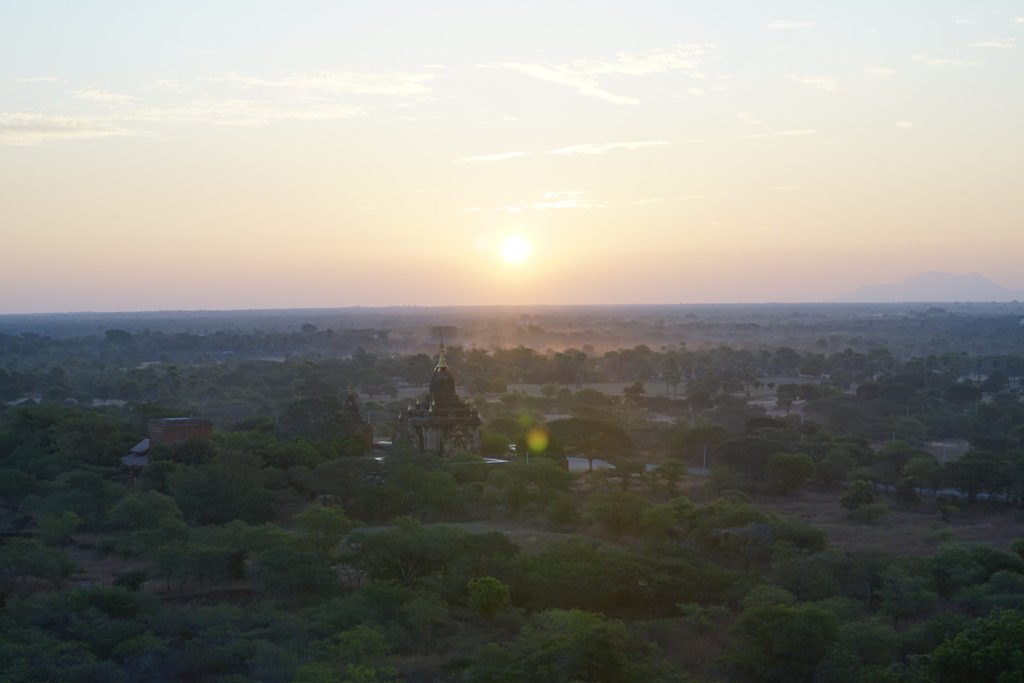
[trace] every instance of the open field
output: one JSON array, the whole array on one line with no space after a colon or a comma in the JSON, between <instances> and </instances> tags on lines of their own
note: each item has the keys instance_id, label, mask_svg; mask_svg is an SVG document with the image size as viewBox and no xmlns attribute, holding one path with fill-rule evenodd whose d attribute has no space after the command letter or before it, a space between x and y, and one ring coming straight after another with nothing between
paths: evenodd
<instances>
[{"instance_id":1,"label":"open field","mask_svg":"<svg viewBox=\"0 0 1024 683\"><path fill-rule=\"evenodd\" d=\"M767 512L796 519L810 526L824 531L835 548L848 551L879 550L901 555L932 554L936 552L940 544L948 540L985 544L1002 551L1008 551L1012 539L1024 536L1024 522L1018 521L1011 510L988 511L982 508L945 523L934 509L931 499L925 496L915 509L899 508L891 497L884 500L891 510L875 524L859 524L847 518L847 512L838 505L839 491L822 492L804 490L794 497L758 496L751 501L755 506ZM952 532L951 539L943 529Z\"/></svg>"}]
</instances>

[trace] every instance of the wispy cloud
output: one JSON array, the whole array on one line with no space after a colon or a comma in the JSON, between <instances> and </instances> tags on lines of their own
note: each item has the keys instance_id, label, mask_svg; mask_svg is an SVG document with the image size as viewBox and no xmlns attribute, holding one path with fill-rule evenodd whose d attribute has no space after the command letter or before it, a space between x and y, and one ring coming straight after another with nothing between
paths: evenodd
<instances>
[{"instance_id":1,"label":"wispy cloud","mask_svg":"<svg viewBox=\"0 0 1024 683\"><path fill-rule=\"evenodd\" d=\"M537 203L531 204L530 208L543 210L550 209L590 209L601 205L596 203L587 196L591 193L584 191L557 191L544 193L541 197L542 201Z\"/></svg>"},{"instance_id":2,"label":"wispy cloud","mask_svg":"<svg viewBox=\"0 0 1024 683\"><path fill-rule=\"evenodd\" d=\"M203 98L191 102L169 106L137 107L120 112L119 117L124 120L164 123L206 124L248 126L263 125L274 121L289 120L322 120L345 119L365 113L366 108L327 101L271 101L224 98Z\"/></svg>"},{"instance_id":3,"label":"wispy cloud","mask_svg":"<svg viewBox=\"0 0 1024 683\"><path fill-rule=\"evenodd\" d=\"M20 113L0 114L0 145L33 145L52 140L72 140L124 135L141 135L141 131L117 127L108 122L78 117L48 116Z\"/></svg>"},{"instance_id":4,"label":"wispy cloud","mask_svg":"<svg viewBox=\"0 0 1024 683\"><path fill-rule=\"evenodd\" d=\"M161 92L173 93L180 94L190 92L192 88L186 83L179 79L160 79L149 84L143 87L143 90Z\"/></svg>"},{"instance_id":5,"label":"wispy cloud","mask_svg":"<svg viewBox=\"0 0 1024 683\"><path fill-rule=\"evenodd\" d=\"M814 135L818 133L818 130L814 129L804 129L800 130L793 130L773 131L772 134L779 136L803 136Z\"/></svg>"},{"instance_id":6,"label":"wispy cloud","mask_svg":"<svg viewBox=\"0 0 1024 683\"><path fill-rule=\"evenodd\" d=\"M672 144L667 141L645 141L641 142L621 142L577 145L548 151L547 153L554 154L577 154L596 155L618 150L633 150L657 146L662 146Z\"/></svg>"},{"instance_id":7,"label":"wispy cloud","mask_svg":"<svg viewBox=\"0 0 1024 683\"><path fill-rule=\"evenodd\" d=\"M130 95L114 93L96 89L85 89L77 91L74 95L77 98L90 100L98 102L110 103L131 101L138 98Z\"/></svg>"},{"instance_id":8,"label":"wispy cloud","mask_svg":"<svg viewBox=\"0 0 1024 683\"><path fill-rule=\"evenodd\" d=\"M651 197L639 199L620 201L603 201L592 198L590 191L558 191L546 192L535 202L497 206L494 210L517 212L528 210L582 209L586 210L622 206L637 206L661 203L682 201L702 198L704 195L692 195L676 197ZM466 210L479 210L473 207Z\"/></svg>"},{"instance_id":9,"label":"wispy cloud","mask_svg":"<svg viewBox=\"0 0 1024 683\"><path fill-rule=\"evenodd\" d=\"M706 97L708 96L704 90L700 88L695 87L691 87L686 91L691 95L699 97Z\"/></svg>"},{"instance_id":10,"label":"wispy cloud","mask_svg":"<svg viewBox=\"0 0 1024 683\"><path fill-rule=\"evenodd\" d=\"M500 161L525 156L531 156L537 154L545 154L568 155L576 154L591 155L598 155L621 150L626 151L672 144L667 141L641 141L637 142L627 142L593 143L570 146L536 153L517 151L469 157L463 157L456 160L460 162L487 161Z\"/></svg>"},{"instance_id":11,"label":"wispy cloud","mask_svg":"<svg viewBox=\"0 0 1024 683\"><path fill-rule=\"evenodd\" d=\"M982 42L970 44L970 47L981 47L1004 48L1013 48L1014 37L1007 39L993 39Z\"/></svg>"},{"instance_id":12,"label":"wispy cloud","mask_svg":"<svg viewBox=\"0 0 1024 683\"><path fill-rule=\"evenodd\" d=\"M869 67L862 69L862 76L867 79L873 79L890 77L898 72L894 69L883 67Z\"/></svg>"},{"instance_id":13,"label":"wispy cloud","mask_svg":"<svg viewBox=\"0 0 1024 683\"><path fill-rule=\"evenodd\" d=\"M49 82L57 83L62 82L64 80L55 77L42 76L40 77L14 78L13 82L26 83Z\"/></svg>"},{"instance_id":14,"label":"wispy cloud","mask_svg":"<svg viewBox=\"0 0 1024 683\"><path fill-rule=\"evenodd\" d=\"M1014 23L1024 23L1024 16L1020 17L1018 17L1013 20Z\"/></svg>"},{"instance_id":15,"label":"wispy cloud","mask_svg":"<svg viewBox=\"0 0 1024 683\"><path fill-rule=\"evenodd\" d=\"M839 89L838 80L832 77L819 75L812 75L801 77L789 74L789 78L796 80L807 85L828 91L834 91Z\"/></svg>"},{"instance_id":16,"label":"wispy cloud","mask_svg":"<svg viewBox=\"0 0 1024 683\"><path fill-rule=\"evenodd\" d=\"M766 25L765 28L770 29L804 29L813 27L816 23L812 21L775 21Z\"/></svg>"},{"instance_id":17,"label":"wispy cloud","mask_svg":"<svg viewBox=\"0 0 1024 683\"><path fill-rule=\"evenodd\" d=\"M894 126L902 128L912 128L915 126L912 122L901 120L902 121L897 121L893 123Z\"/></svg>"},{"instance_id":18,"label":"wispy cloud","mask_svg":"<svg viewBox=\"0 0 1024 683\"><path fill-rule=\"evenodd\" d=\"M530 153L524 152L508 152L496 154L476 156L472 157L463 157L456 160L462 162L487 161L499 161L528 155Z\"/></svg>"},{"instance_id":19,"label":"wispy cloud","mask_svg":"<svg viewBox=\"0 0 1024 683\"><path fill-rule=\"evenodd\" d=\"M335 94L345 93L408 96L425 94L431 90L424 83L436 78L436 74L395 71L362 72L356 71L314 71L291 74L281 79L269 79L242 76L232 73L227 73L210 79L214 81L236 83L241 85Z\"/></svg>"},{"instance_id":20,"label":"wispy cloud","mask_svg":"<svg viewBox=\"0 0 1024 683\"><path fill-rule=\"evenodd\" d=\"M743 112L738 114L737 118L745 122L749 125L758 125L762 122L756 119L755 119L753 115L748 113Z\"/></svg>"},{"instance_id":21,"label":"wispy cloud","mask_svg":"<svg viewBox=\"0 0 1024 683\"><path fill-rule=\"evenodd\" d=\"M582 95L599 98L616 104L631 105L639 104L640 100L634 97L613 93L601 87L601 77L613 74L640 76L674 70L686 70L691 77L701 79L707 77L698 70L707 49L703 46L676 46L670 49L632 54L619 53L614 60L579 60L566 64L545 64L514 62L503 62L481 65L486 68L508 69L543 80L574 88Z\"/></svg>"},{"instance_id":22,"label":"wispy cloud","mask_svg":"<svg viewBox=\"0 0 1024 683\"><path fill-rule=\"evenodd\" d=\"M769 189L775 190L788 191L798 190L802 189L798 186L773 186Z\"/></svg>"},{"instance_id":23,"label":"wispy cloud","mask_svg":"<svg viewBox=\"0 0 1024 683\"><path fill-rule=\"evenodd\" d=\"M914 62L931 66L985 66L981 63L961 60L954 60L938 58L931 58L921 55L913 55L909 58Z\"/></svg>"}]
</instances>

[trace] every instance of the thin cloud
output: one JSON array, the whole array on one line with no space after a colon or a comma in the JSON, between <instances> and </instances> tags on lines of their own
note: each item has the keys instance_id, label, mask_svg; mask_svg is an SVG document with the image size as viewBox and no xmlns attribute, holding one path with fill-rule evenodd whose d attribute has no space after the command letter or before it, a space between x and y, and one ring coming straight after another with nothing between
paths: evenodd
<instances>
[{"instance_id":1,"label":"thin cloud","mask_svg":"<svg viewBox=\"0 0 1024 683\"><path fill-rule=\"evenodd\" d=\"M763 122L754 118L752 114L742 112L737 114L737 118L745 122L749 125L759 125Z\"/></svg>"},{"instance_id":2,"label":"thin cloud","mask_svg":"<svg viewBox=\"0 0 1024 683\"><path fill-rule=\"evenodd\" d=\"M639 104L640 99L610 92L601 86L601 76L615 74L639 76L676 70L686 70L691 77L701 79L707 77L699 71L702 56L707 52L703 46L676 46L671 49L632 54L619 53L614 60L579 60L566 64L545 64L514 62L503 62L481 65L482 67L512 70L539 79L573 88L582 95L606 100L615 104L630 105Z\"/></svg>"},{"instance_id":3,"label":"thin cloud","mask_svg":"<svg viewBox=\"0 0 1024 683\"><path fill-rule=\"evenodd\" d=\"M459 158L455 161L462 162L489 161L501 161L514 158L539 154L574 155L572 154L598 155L621 150L627 151L671 144L667 141L641 141L634 142L591 143L571 146L535 153L518 151Z\"/></svg>"},{"instance_id":4,"label":"thin cloud","mask_svg":"<svg viewBox=\"0 0 1024 683\"><path fill-rule=\"evenodd\" d=\"M472 157L463 157L456 160L462 162L487 161L498 161L530 155L526 152L507 152L497 154L476 156Z\"/></svg>"},{"instance_id":5,"label":"thin cloud","mask_svg":"<svg viewBox=\"0 0 1024 683\"><path fill-rule=\"evenodd\" d=\"M924 64L930 66L985 66L982 63L960 60L941 59L931 58L921 55L913 55L909 58L914 62Z\"/></svg>"},{"instance_id":6,"label":"thin cloud","mask_svg":"<svg viewBox=\"0 0 1024 683\"><path fill-rule=\"evenodd\" d=\"M645 141L643 142L621 142L597 144L586 144L567 147L548 151L549 154L577 154L596 155L618 150L633 150L657 146L662 146L672 144L667 141Z\"/></svg>"},{"instance_id":7,"label":"thin cloud","mask_svg":"<svg viewBox=\"0 0 1024 683\"><path fill-rule=\"evenodd\" d=\"M642 205L667 202L683 201L693 199L698 199L703 197L703 195L687 195L689 196L667 198L657 197L621 202L620 203L628 205Z\"/></svg>"},{"instance_id":8,"label":"thin cloud","mask_svg":"<svg viewBox=\"0 0 1024 683\"><path fill-rule=\"evenodd\" d=\"M594 75L563 65L546 66L546 65L505 62L489 66L493 68L501 68L513 70L539 79L575 88L579 93L585 96L600 98L615 104L630 105L639 104L639 99L632 97L617 95L601 88L598 79Z\"/></svg>"},{"instance_id":9,"label":"thin cloud","mask_svg":"<svg viewBox=\"0 0 1024 683\"><path fill-rule=\"evenodd\" d=\"M786 191L800 190L801 188L798 186L773 186L769 189L775 190Z\"/></svg>"},{"instance_id":10,"label":"thin cloud","mask_svg":"<svg viewBox=\"0 0 1024 683\"><path fill-rule=\"evenodd\" d=\"M601 204L593 202L588 198L589 192L585 191L558 191L544 193L541 197L543 201L530 205L530 208L541 210L554 209L589 209L601 206Z\"/></svg>"},{"instance_id":11,"label":"thin cloud","mask_svg":"<svg viewBox=\"0 0 1024 683\"><path fill-rule=\"evenodd\" d=\"M836 78L819 75L811 75L803 77L798 77L794 75L789 75L789 78L822 90L831 91L839 90L838 80Z\"/></svg>"},{"instance_id":12,"label":"thin cloud","mask_svg":"<svg viewBox=\"0 0 1024 683\"><path fill-rule=\"evenodd\" d=\"M118 116L124 120L164 123L207 124L245 126L263 125L274 121L289 120L327 120L346 119L365 113L366 108L323 101L278 101L268 101L225 98L205 98L182 104L160 107L140 107L120 112Z\"/></svg>"},{"instance_id":13,"label":"thin cloud","mask_svg":"<svg viewBox=\"0 0 1024 683\"><path fill-rule=\"evenodd\" d=\"M1004 48L1012 48L1014 39L1010 38L1005 40L993 39L988 41L970 44L970 47L981 47Z\"/></svg>"},{"instance_id":14,"label":"thin cloud","mask_svg":"<svg viewBox=\"0 0 1024 683\"><path fill-rule=\"evenodd\" d=\"M39 77L16 78L12 79L14 82L25 83L50 82L59 83L64 81L58 78L45 76Z\"/></svg>"},{"instance_id":15,"label":"thin cloud","mask_svg":"<svg viewBox=\"0 0 1024 683\"><path fill-rule=\"evenodd\" d=\"M901 120L902 121L897 121L893 123L894 126L902 128L912 128L915 126L912 122Z\"/></svg>"},{"instance_id":16,"label":"thin cloud","mask_svg":"<svg viewBox=\"0 0 1024 683\"><path fill-rule=\"evenodd\" d=\"M694 87L690 87L687 91L690 95L701 97L707 97L708 95L700 88Z\"/></svg>"},{"instance_id":17,"label":"thin cloud","mask_svg":"<svg viewBox=\"0 0 1024 683\"><path fill-rule=\"evenodd\" d=\"M113 93L106 91L95 89L78 90L74 95L76 98L89 100L106 103L128 102L137 99L136 97L129 95Z\"/></svg>"},{"instance_id":18,"label":"thin cloud","mask_svg":"<svg viewBox=\"0 0 1024 683\"><path fill-rule=\"evenodd\" d=\"M867 67L862 70L862 76L867 79L886 78L894 75L898 72L894 69L883 67Z\"/></svg>"},{"instance_id":19,"label":"thin cloud","mask_svg":"<svg viewBox=\"0 0 1024 683\"><path fill-rule=\"evenodd\" d=\"M776 131L772 132L773 135L782 136L803 136L814 135L818 133L818 130L814 129L807 129L805 130L790 130Z\"/></svg>"},{"instance_id":20,"label":"thin cloud","mask_svg":"<svg viewBox=\"0 0 1024 683\"><path fill-rule=\"evenodd\" d=\"M20 113L0 114L0 144L5 145L25 146L37 144L52 140L75 140L125 135L141 135L140 131L132 130L113 126L106 122L83 118L58 116L48 116Z\"/></svg>"},{"instance_id":21,"label":"thin cloud","mask_svg":"<svg viewBox=\"0 0 1024 683\"><path fill-rule=\"evenodd\" d=\"M804 21L800 22L794 21L776 21L770 23L765 26L766 29L804 29L814 27L816 22L810 21Z\"/></svg>"},{"instance_id":22,"label":"thin cloud","mask_svg":"<svg viewBox=\"0 0 1024 683\"><path fill-rule=\"evenodd\" d=\"M1014 23L1024 23L1024 16L1020 17L1018 17L1013 20Z\"/></svg>"},{"instance_id":23,"label":"thin cloud","mask_svg":"<svg viewBox=\"0 0 1024 683\"><path fill-rule=\"evenodd\" d=\"M436 74L395 71L363 72L351 71L316 71L296 73L277 80L240 76L233 73L224 74L210 79L219 82L227 82L250 86L334 94L369 94L406 96L421 95L431 91L424 83L436 78Z\"/></svg>"},{"instance_id":24,"label":"thin cloud","mask_svg":"<svg viewBox=\"0 0 1024 683\"><path fill-rule=\"evenodd\" d=\"M160 79L149 84L143 87L143 90L181 94L191 91L191 87L185 82L178 79Z\"/></svg>"}]
</instances>

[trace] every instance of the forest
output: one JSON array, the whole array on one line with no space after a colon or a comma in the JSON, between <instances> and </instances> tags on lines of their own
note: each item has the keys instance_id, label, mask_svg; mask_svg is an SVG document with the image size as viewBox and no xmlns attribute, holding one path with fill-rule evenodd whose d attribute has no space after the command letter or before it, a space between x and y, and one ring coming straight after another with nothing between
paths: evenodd
<instances>
[{"instance_id":1,"label":"forest","mask_svg":"<svg viewBox=\"0 0 1024 683\"><path fill-rule=\"evenodd\" d=\"M1024 329L1018 304L941 306L584 307L551 309L427 309L41 316L0 316L0 681L421 681L950 682L1024 679ZM442 341L460 393L483 420L482 453L436 457L390 441L400 414L427 390ZM121 460L146 434L148 419L195 415L213 420L214 437L154 448L142 471L127 471ZM373 428L373 444L354 428L342 405L350 393Z\"/></svg>"}]
</instances>

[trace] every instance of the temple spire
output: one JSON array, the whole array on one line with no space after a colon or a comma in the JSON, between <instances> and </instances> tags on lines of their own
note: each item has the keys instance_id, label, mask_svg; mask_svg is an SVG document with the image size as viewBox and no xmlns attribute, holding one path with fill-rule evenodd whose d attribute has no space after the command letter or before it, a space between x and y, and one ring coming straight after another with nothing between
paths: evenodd
<instances>
[{"instance_id":1,"label":"temple spire","mask_svg":"<svg viewBox=\"0 0 1024 683\"><path fill-rule=\"evenodd\" d=\"M439 356L437 364L435 368L435 372L442 370L448 370L445 357L445 349L443 341L440 344Z\"/></svg>"}]
</instances>

